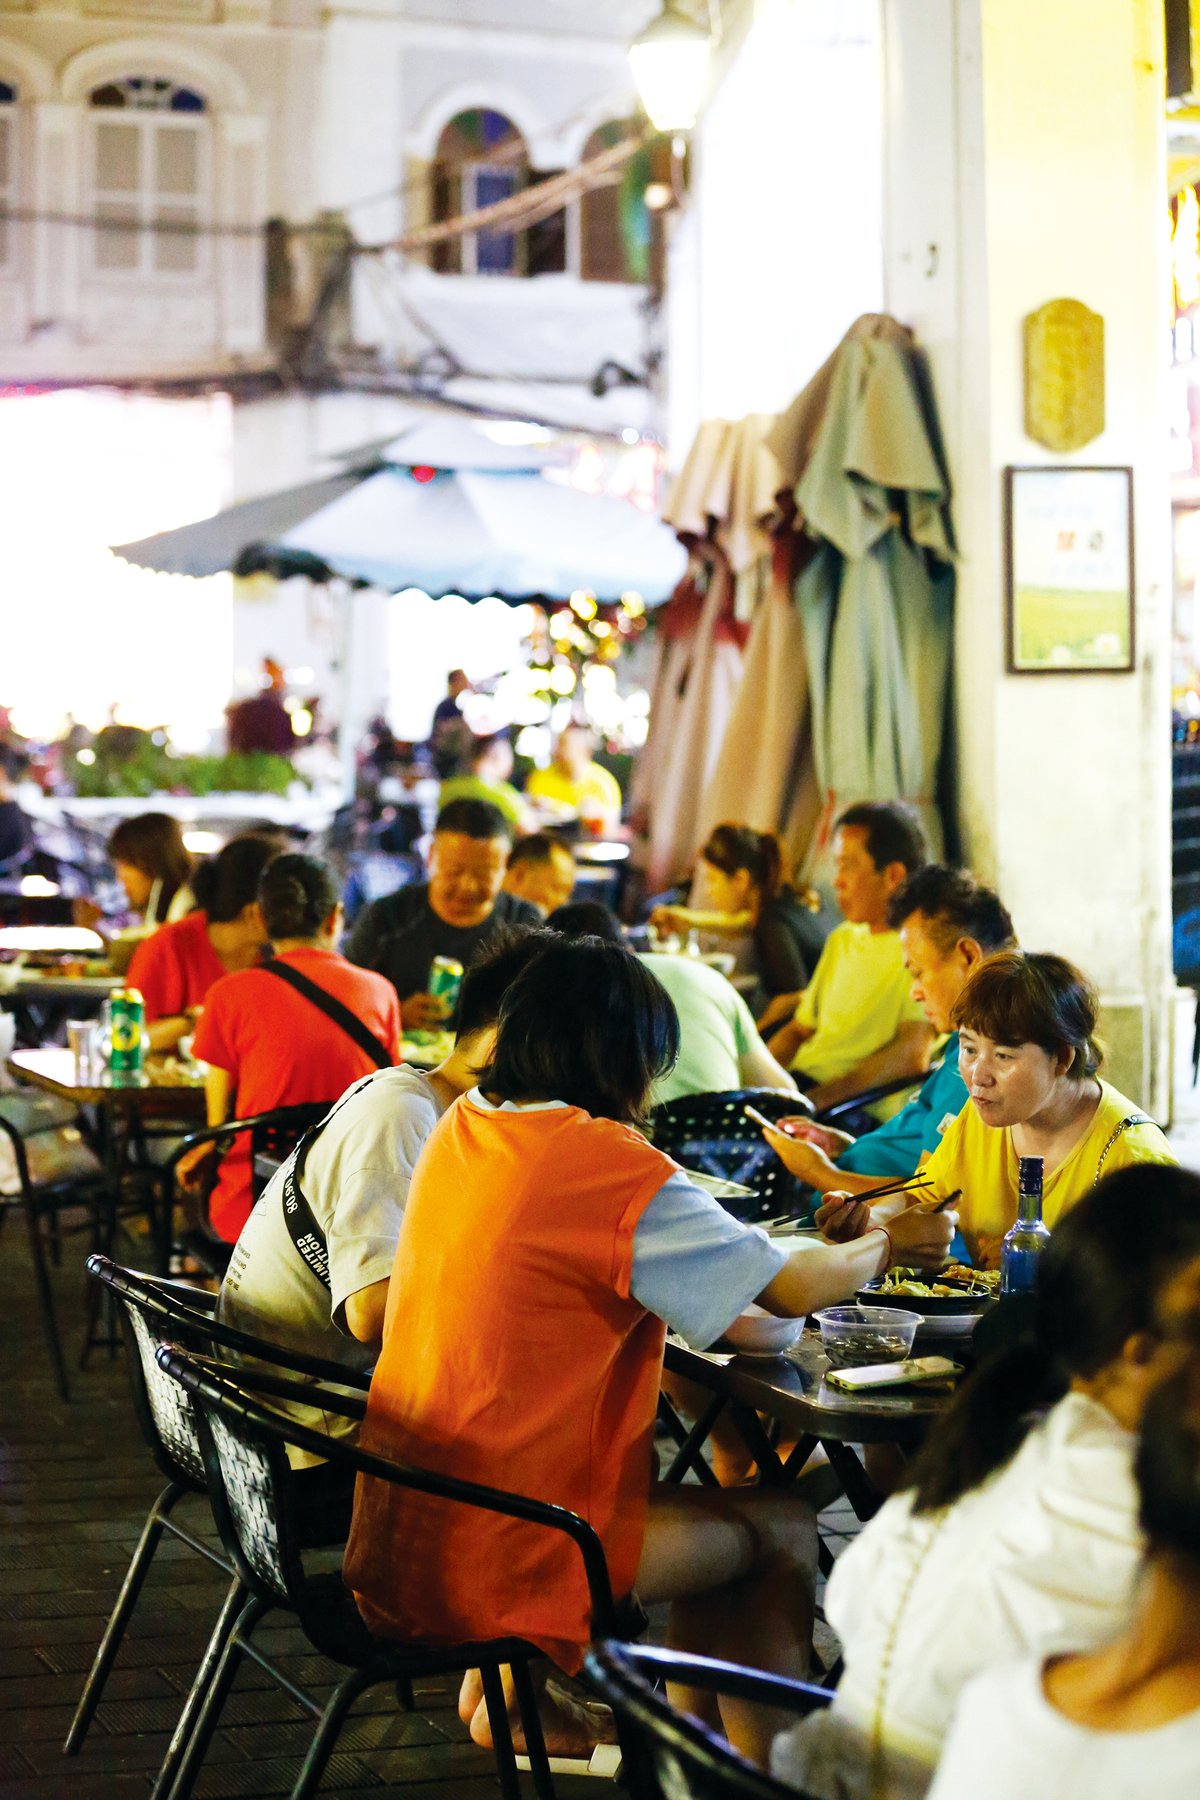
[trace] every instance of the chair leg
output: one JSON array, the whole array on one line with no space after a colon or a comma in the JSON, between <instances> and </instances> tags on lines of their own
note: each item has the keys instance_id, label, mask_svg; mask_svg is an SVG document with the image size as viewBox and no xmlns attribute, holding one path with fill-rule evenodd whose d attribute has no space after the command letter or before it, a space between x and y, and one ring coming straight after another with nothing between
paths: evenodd
<instances>
[{"instance_id":1,"label":"chair leg","mask_svg":"<svg viewBox=\"0 0 1200 1800\"><path fill-rule=\"evenodd\" d=\"M215 1671L246 1598L246 1590L239 1577L235 1576L224 1600L151 1791L150 1800L163 1800L168 1795L213 1679Z\"/></svg>"},{"instance_id":2,"label":"chair leg","mask_svg":"<svg viewBox=\"0 0 1200 1800\"><path fill-rule=\"evenodd\" d=\"M517 1701L528 1755L533 1786L537 1800L555 1800L555 1788L546 1750L540 1713L528 1663L524 1661L516 1661L511 1666Z\"/></svg>"},{"instance_id":3,"label":"chair leg","mask_svg":"<svg viewBox=\"0 0 1200 1800\"><path fill-rule=\"evenodd\" d=\"M492 1661L481 1665L480 1672L493 1743L502 1800L520 1800L520 1786L499 1665Z\"/></svg>"},{"instance_id":4,"label":"chair leg","mask_svg":"<svg viewBox=\"0 0 1200 1800\"><path fill-rule=\"evenodd\" d=\"M189 1800L210 1742L216 1730L241 1657L241 1641L269 1609L266 1602L252 1597L242 1608L222 1651L206 1694L199 1707L194 1728L181 1757L177 1772L164 1800Z\"/></svg>"},{"instance_id":5,"label":"chair leg","mask_svg":"<svg viewBox=\"0 0 1200 1800\"><path fill-rule=\"evenodd\" d=\"M147 1574L162 1535L166 1519L186 1490L173 1482L165 1488L150 1510L120 1591L97 1650L63 1747L64 1755L77 1755L87 1733Z\"/></svg>"},{"instance_id":6,"label":"chair leg","mask_svg":"<svg viewBox=\"0 0 1200 1800\"><path fill-rule=\"evenodd\" d=\"M41 1226L34 1204L27 1198L24 1206L35 1279L45 1331L59 1391L62 1399L69 1403L70 1397L54 1301L46 1261Z\"/></svg>"},{"instance_id":7,"label":"chair leg","mask_svg":"<svg viewBox=\"0 0 1200 1800\"><path fill-rule=\"evenodd\" d=\"M310 1744L297 1780L292 1790L291 1800L304 1800L316 1790L334 1748L347 1712L358 1697L371 1683L366 1673L356 1669L336 1689L321 1716L317 1730Z\"/></svg>"}]
</instances>

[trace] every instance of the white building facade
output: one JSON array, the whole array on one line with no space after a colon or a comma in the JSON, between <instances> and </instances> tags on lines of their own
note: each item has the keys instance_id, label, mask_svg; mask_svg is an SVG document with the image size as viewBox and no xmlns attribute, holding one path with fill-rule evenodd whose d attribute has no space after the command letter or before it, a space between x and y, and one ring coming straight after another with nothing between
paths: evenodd
<instances>
[{"instance_id":1,"label":"white building facade","mask_svg":"<svg viewBox=\"0 0 1200 1800\"><path fill-rule=\"evenodd\" d=\"M348 241L383 246L415 227L517 193L617 140L635 105L625 48L650 7L642 0L596 8L577 0L352 0L329 0L0 0L0 375L8 384L110 381L198 384L269 377L310 322L333 254ZM532 377L549 409L570 415L575 386L585 410L593 385L619 385L646 372L645 266L628 182L529 232L476 238L416 258L392 250L356 260L350 301L342 294L333 327L357 382L393 387L415 372L428 389L458 379L468 400Z\"/></svg>"}]
</instances>

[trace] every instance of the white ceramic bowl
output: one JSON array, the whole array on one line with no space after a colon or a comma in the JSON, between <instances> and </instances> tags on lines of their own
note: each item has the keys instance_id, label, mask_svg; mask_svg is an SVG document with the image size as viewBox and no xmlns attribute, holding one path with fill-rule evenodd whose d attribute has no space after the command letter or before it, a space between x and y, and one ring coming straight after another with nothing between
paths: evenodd
<instances>
[{"instance_id":1,"label":"white ceramic bowl","mask_svg":"<svg viewBox=\"0 0 1200 1800\"><path fill-rule=\"evenodd\" d=\"M743 1353L762 1355L777 1355L788 1349L799 1340L805 1325L804 1317L777 1317L756 1306L751 1306L728 1327L723 1335L728 1342Z\"/></svg>"}]
</instances>

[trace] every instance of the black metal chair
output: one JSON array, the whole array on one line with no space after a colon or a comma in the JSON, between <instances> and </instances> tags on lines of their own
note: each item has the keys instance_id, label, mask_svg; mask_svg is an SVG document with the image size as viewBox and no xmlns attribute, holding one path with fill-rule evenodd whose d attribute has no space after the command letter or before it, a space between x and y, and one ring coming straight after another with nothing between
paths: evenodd
<instances>
[{"instance_id":1,"label":"black metal chair","mask_svg":"<svg viewBox=\"0 0 1200 1800\"><path fill-rule=\"evenodd\" d=\"M125 1340L135 1414L154 1461L167 1484L152 1505L88 1675L64 1744L64 1754L75 1755L84 1741L160 1542L166 1533L229 1574L232 1582L210 1640L208 1663L210 1671L247 1595L229 1559L173 1515L178 1503L190 1496L207 1496L208 1485L192 1409L177 1383L165 1377L155 1358L158 1348L167 1341L207 1355L217 1346L312 1379L366 1392L368 1377L319 1358L306 1356L239 1331L215 1319L216 1295L124 1269L106 1257L94 1254L87 1263L89 1274L114 1296ZM300 1534L310 1543L337 1541L325 1504L299 1520ZM184 1713L153 1792L164 1795L190 1729L191 1715ZM347 1481L344 1494L348 1514L351 1484Z\"/></svg>"},{"instance_id":2,"label":"black metal chair","mask_svg":"<svg viewBox=\"0 0 1200 1800\"><path fill-rule=\"evenodd\" d=\"M749 1103L771 1120L813 1112L803 1095L772 1088L749 1088L681 1097L654 1108L649 1124L654 1144L685 1167L754 1188L754 1196L720 1201L735 1216L747 1220L796 1217L805 1212L801 1186L764 1140L759 1126L743 1112Z\"/></svg>"},{"instance_id":3,"label":"black metal chair","mask_svg":"<svg viewBox=\"0 0 1200 1800\"><path fill-rule=\"evenodd\" d=\"M278 1108L191 1132L179 1142L162 1169L162 1192L155 1266L161 1275L168 1275L173 1243L175 1208L179 1199L177 1175L178 1163L191 1149L208 1142L227 1150L240 1133L250 1134L252 1189L256 1200L267 1183L260 1172L265 1163L276 1165L288 1156L306 1132L325 1117L339 1098ZM217 1264L222 1262L218 1240L212 1239L214 1272L221 1272ZM194 1243L192 1247L200 1249L203 1260L203 1246Z\"/></svg>"},{"instance_id":4,"label":"black metal chair","mask_svg":"<svg viewBox=\"0 0 1200 1800\"><path fill-rule=\"evenodd\" d=\"M922 1074L897 1077L863 1090L817 1113L816 1117L821 1124L837 1125L851 1115L866 1111L883 1099L918 1089L925 1078Z\"/></svg>"},{"instance_id":5,"label":"black metal chair","mask_svg":"<svg viewBox=\"0 0 1200 1800\"><path fill-rule=\"evenodd\" d=\"M329 1439L272 1410L264 1397L313 1401L313 1389L257 1372L210 1364L164 1347L157 1352L158 1364L192 1396L216 1520L226 1550L249 1594L210 1677L169 1800L188 1800L241 1659L248 1657L304 1705L318 1721L291 1798L301 1800L315 1791L353 1701L372 1686L476 1668L481 1671L503 1800L521 1800L501 1680L501 1664L510 1665L537 1799L553 1800L554 1791L528 1664L541 1654L523 1639L503 1638L445 1646L400 1642L374 1636L367 1628L340 1576L305 1575L294 1518L295 1475L285 1454L289 1446L328 1457L348 1468L409 1489L559 1531L576 1544L588 1581L594 1628L613 1636L617 1621L603 1548L590 1523L561 1507L399 1464L340 1439ZM323 1709L291 1683L252 1642L253 1629L268 1612L282 1607L294 1615L313 1648L347 1670ZM321 1390L319 1403L326 1412L355 1412L342 1398Z\"/></svg>"},{"instance_id":6,"label":"black metal chair","mask_svg":"<svg viewBox=\"0 0 1200 1800\"><path fill-rule=\"evenodd\" d=\"M61 1399L69 1401L70 1395L47 1258L59 1262L60 1215L66 1210L83 1205L93 1215L103 1181L101 1166L76 1130L76 1113L70 1105L49 1096L6 1090L0 1094L0 1131L10 1143L17 1176L17 1192L0 1194L0 1229L10 1211L20 1206L25 1220L43 1325ZM71 1150L63 1132L75 1132L78 1156L67 1154L40 1179L31 1166L31 1153L52 1140L56 1148Z\"/></svg>"},{"instance_id":7,"label":"black metal chair","mask_svg":"<svg viewBox=\"0 0 1200 1800\"><path fill-rule=\"evenodd\" d=\"M634 1800L777 1800L806 1800L804 1795L750 1763L696 1719L676 1711L655 1684L673 1680L716 1694L754 1701L803 1717L830 1704L830 1691L715 1660L649 1647L604 1640L592 1646L584 1666L590 1684L615 1713L623 1761L623 1774Z\"/></svg>"}]
</instances>

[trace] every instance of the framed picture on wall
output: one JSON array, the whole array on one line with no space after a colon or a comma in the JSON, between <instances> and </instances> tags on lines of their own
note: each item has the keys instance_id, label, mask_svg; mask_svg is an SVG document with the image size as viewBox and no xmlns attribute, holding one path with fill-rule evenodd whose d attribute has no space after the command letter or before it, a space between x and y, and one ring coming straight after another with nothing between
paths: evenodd
<instances>
[{"instance_id":1,"label":"framed picture on wall","mask_svg":"<svg viewBox=\"0 0 1200 1800\"><path fill-rule=\"evenodd\" d=\"M1051 674L1130 671L1134 666L1134 562L1131 467L1099 467L1035 465L1005 469L1007 573L1007 667L1010 673Z\"/></svg>"}]
</instances>

